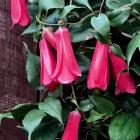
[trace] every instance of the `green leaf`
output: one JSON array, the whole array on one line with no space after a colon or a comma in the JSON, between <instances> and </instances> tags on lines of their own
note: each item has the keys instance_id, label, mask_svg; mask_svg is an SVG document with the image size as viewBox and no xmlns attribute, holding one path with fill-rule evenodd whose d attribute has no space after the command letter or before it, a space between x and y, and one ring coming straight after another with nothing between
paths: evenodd
<instances>
[{"instance_id":1,"label":"green leaf","mask_svg":"<svg viewBox=\"0 0 140 140\"><path fill-rule=\"evenodd\" d=\"M27 113L32 110L35 109L37 109L38 106L34 104L27 103L25 104L20 104L10 110L11 111L14 118L19 121L22 121Z\"/></svg>"},{"instance_id":2,"label":"green leaf","mask_svg":"<svg viewBox=\"0 0 140 140\"><path fill-rule=\"evenodd\" d=\"M89 96L89 99L94 103L97 108L97 110L103 114L110 115L115 111L115 107L113 103L111 101L104 97L100 96Z\"/></svg>"},{"instance_id":3,"label":"green leaf","mask_svg":"<svg viewBox=\"0 0 140 140\"><path fill-rule=\"evenodd\" d=\"M52 92L49 91L48 96L51 97L57 98L58 97L62 94L62 86L60 86L62 85L58 86L56 90Z\"/></svg>"},{"instance_id":4,"label":"green leaf","mask_svg":"<svg viewBox=\"0 0 140 140\"><path fill-rule=\"evenodd\" d=\"M40 85L40 66L39 57L38 56L33 54L29 51L27 57L26 68L27 74L27 78L30 84L33 88L38 88Z\"/></svg>"},{"instance_id":5,"label":"green leaf","mask_svg":"<svg viewBox=\"0 0 140 140\"><path fill-rule=\"evenodd\" d=\"M88 117L87 122L94 122L101 119L101 118L105 116L104 114L101 114L95 111L96 110L91 110L89 118Z\"/></svg>"},{"instance_id":6,"label":"green leaf","mask_svg":"<svg viewBox=\"0 0 140 140\"><path fill-rule=\"evenodd\" d=\"M29 34L39 31L41 29L40 25L35 25L37 24L33 23L29 25L24 31L21 35Z\"/></svg>"},{"instance_id":7,"label":"green leaf","mask_svg":"<svg viewBox=\"0 0 140 140\"><path fill-rule=\"evenodd\" d=\"M139 66L136 64L135 64L129 68L134 71L139 77L140 75L140 66Z\"/></svg>"},{"instance_id":8,"label":"green leaf","mask_svg":"<svg viewBox=\"0 0 140 140\"><path fill-rule=\"evenodd\" d=\"M98 16L99 17L92 17L91 20L91 24L93 27L93 29L94 27L96 31L100 33L103 37L105 37L109 36L110 30L110 24L108 18L105 14L100 13Z\"/></svg>"},{"instance_id":9,"label":"green leaf","mask_svg":"<svg viewBox=\"0 0 140 140\"><path fill-rule=\"evenodd\" d=\"M115 44L112 44L111 47L111 51L118 56L124 59L125 60L126 59L119 45Z\"/></svg>"},{"instance_id":10,"label":"green leaf","mask_svg":"<svg viewBox=\"0 0 140 140\"><path fill-rule=\"evenodd\" d=\"M83 73L88 72L90 65L90 59L84 55L79 53L76 53L76 59L78 63L78 65L79 65L81 70Z\"/></svg>"},{"instance_id":11,"label":"green leaf","mask_svg":"<svg viewBox=\"0 0 140 140\"><path fill-rule=\"evenodd\" d=\"M38 3L39 0L27 0L31 3Z\"/></svg>"},{"instance_id":12,"label":"green leaf","mask_svg":"<svg viewBox=\"0 0 140 140\"><path fill-rule=\"evenodd\" d=\"M45 116L47 115L43 112L39 110L35 109L31 111L30 111L24 118L22 122L25 129L28 133L28 140L31 140L31 136L33 131L35 130L40 123L44 116Z\"/></svg>"},{"instance_id":13,"label":"green leaf","mask_svg":"<svg viewBox=\"0 0 140 140\"><path fill-rule=\"evenodd\" d=\"M47 97L44 102L40 103L39 104L39 109L45 112L51 116L55 118L61 122L62 123L63 123L62 120L62 108L61 104L59 100L51 97Z\"/></svg>"},{"instance_id":14,"label":"green leaf","mask_svg":"<svg viewBox=\"0 0 140 140\"><path fill-rule=\"evenodd\" d=\"M44 21L45 23L50 24L54 24L58 23L60 16L59 10L57 8L53 13L46 17L46 19Z\"/></svg>"},{"instance_id":15,"label":"green leaf","mask_svg":"<svg viewBox=\"0 0 140 140\"><path fill-rule=\"evenodd\" d=\"M84 112L86 112L90 110L94 107L94 104L88 99L84 100L83 99L80 103L80 109Z\"/></svg>"},{"instance_id":16,"label":"green leaf","mask_svg":"<svg viewBox=\"0 0 140 140\"><path fill-rule=\"evenodd\" d=\"M67 14L68 14L73 10L77 8L81 8L83 7L79 7L74 5L68 5L64 7L60 15L61 18L63 18L67 16Z\"/></svg>"},{"instance_id":17,"label":"green leaf","mask_svg":"<svg viewBox=\"0 0 140 140\"><path fill-rule=\"evenodd\" d=\"M122 24L129 18L130 14L131 8L127 8L123 9L118 9L113 11L109 13L108 17L111 25L115 27L121 25Z\"/></svg>"},{"instance_id":18,"label":"green leaf","mask_svg":"<svg viewBox=\"0 0 140 140\"><path fill-rule=\"evenodd\" d=\"M44 122L39 125L32 134L31 139L32 140L56 140L57 135L59 131L59 126L57 122L55 121L50 120L49 122L44 123Z\"/></svg>"},{"instance_id":19,"label":"green leaf","mask_svg":"<svg viewBox=\"0 0 140 140\"><path fill-rule=\"evenodd\" d=\"M71 38L73 43L75 43L85 41L90 39L94 37L93 32L95 31L91 28L86 29L84 28L78 28L70 30Z\"/></svg>"},{"instance_id":20,"label":"green leaf","mask_svg":"<svg viewBox=\"0 0 140 140\"><path fill-rule=\"evenodd\" d=\"M63 8L64 4L62 0L39 0L39 9L42 10L43 9L47 11L50 9L59 8Z\"/></svg>"},{"instance_id":21,"label":"green leaf","mask_svg":"<svg viewBox=\"0 0 140 140\"><path fill-rule=\"evenodd\" d=\"M111 140L134 140L139 136L140 132L140 121L132 115L128 113L122 113L118 115L113 118L109 127L109 135Z\"/></svg>"},{"instance_id":22,"label":"green leaf","mask_svg":"<svg viewBox=\"0 0 140 140\"><path fill-rule=\"evenodd\" d=\"M38 14L39 10L38 5L36 5L32 3L33 4L30 4L27 6L29 13L31 19L35 19L37 14Z\"/></svg>"},{"instance_id":23,"label":"green leaf","mask_svg":"<svg viewBox=\"0 0 140 140\"><path fill-rule=\"evenodd\" d=\"M91 28L89 27L91 26L90 22L92 15L89 15L85 17L78 22L76 22L76 23L69 26L69 28L71 36L72 42L80 42L91 39L92 37L93 39L93 34L94 30Z\"/></svg>"},{"instance_id":24,"label":"green leaf","mask_svg":"<svg viewBox=\"0 0 140 140\"><path fill-rule=\"evenodd\" d=\"M114 10L119 8L125 5L132 3L132 0L106 0L106 4L108 8Z\"/></svg>"},{"instance_id":25,"label":"green leaf","mask_svg":"<svg viewBox=\"0 0 140 140\"><path fill-rule=\"evenodd\" d=\"M92 9L88 1L89 0L73 0L79 4L80 4L85 6L92 11Z\"/></svg>"},{"instance_id":26,"label":"green leaf","mask_svg":"<svg viewBox=\"0 0 140 140\"><path fill-rule=\"evenodd\" d=\"M135 51L139 46L140 48L140 35L137 35L134 37L133 38L130 42L127 47L126 54L126 59L129 67L130 63L130 62Z\"/></svg>"},{"instance_id":27,"label":"green leaf","mask_svg":"<svg viewBox=\"0 0 140 140\"><path fill-rule=\"evenodd\" d=\"M2 119L6 118L13 119L14 118L11 112L7 112L5 113L1 113L0 116L0 126L1 124Z\"/></svg>"}]
</instances>

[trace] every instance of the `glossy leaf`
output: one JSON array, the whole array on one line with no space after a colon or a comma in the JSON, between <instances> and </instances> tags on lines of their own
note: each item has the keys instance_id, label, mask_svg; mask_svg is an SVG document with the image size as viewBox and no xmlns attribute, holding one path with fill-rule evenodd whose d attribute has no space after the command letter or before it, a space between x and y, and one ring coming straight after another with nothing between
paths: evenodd
<instances>
[{"instance_id":1,"label":"glossy leaf","mask_svg":"<svg viewBox=\"0 0 140 140\"><path fill-rule=\"evenodd\" d=\"M79 4L83 5L90 9L92 12L92 9L88 1L89 0L73 0Z\"/></svg>"},{"instance_id":2,"label":"glossy leaf","mask_svg":"<svg viewBox=\"0 0 140 140\"><path fill-rule=\"evenodd\" d=\"M134 37L133 38L130 42L127 47L126 56L126 58L128 65L129 66L133 55L136 49L140 47L140 35L137 35Z\"/></svg>"},{"instance_id":3,"label":"glossy leaf","mask_svg":"<svg viewBox=\"0 0 140 140\"><path fill-rule=\"evenodd\" d=\"M95 111L96 110L91 110L89 117L87 120L87 122L94 122L101 119L101 118L106 115L102 114L101 114Z\"/></svg>"},{"instance_id":4,"label":"glossy leaf","mask_svg":"<svg viewBox=\"0 0 140 140\"><path fill-rule=\"evenodd\" d=\"M79 7L74 5L68 5L64 7L62 11L60 16L62 17L60 18L63 18L67 16L67 14L68 14L73 10L77 8L81 8L83 7Z\"/></svg>"},{"instance_id":5,"label":"glossy leaf","mask_svg":"<svg viewBox=\"0 0 140 140\"><path fill-rule=\"evenodd\" d=\"M31 111L25 116L25 117L22 122L25 129L28 133L28 140L31 140L31 136L33 131L37 128L37 125L38 127L40 123L43 118L46 114L43 112L39 110L35 109Z\"/></svg>"},{"instance_id":6,"label":"glossy leaf","mask_svg":"<svg viewBox=\"0 0 140 140\"><path fill-rule=\"evenodd\" d=\"M91 24L93 27L93 29L94 27L96 31L100 33L103 37L109 36L110 30L110 24L107 16L106 15L101 13L102 14L100 14L96 17L92 17L91 20Z\"/></svg>"},{"instance_id":7,"label":"glossy leaf","mask_svg":"<svg viewBox=\"0 0 140 140\"><path fill-rule=\"evenodd\" d=\"M50 9L59 8L63 8L64 4L62 0L39 0L39 8L41 9L45 9L47 11Z\"/></svg>"},{"instance_id":8,"label":"glossy leaf","mask_svg":"<svg viewBox=\"0 0 140 140\"><path fill-rule=\"evenodd\" d=\"M133 1L129 0L106 0L106 4L108 8L114 10L119 8L123 6L131 3Z\"/></svg>"},{"instance_id":9,"label":"glossy leaf","mask_svg":"<svg viewBox=\"0 0 140 140\"><path fill-rule=\"evenodd\" d=\"M94 107L95 107L93 103L88 99L84 100L83 99L80 103L80 109L84 112L86 112L90 110Z\"/></svg>"},{"instance_id":10,"label":"glossy leaf","mask_svg":"<svg viewBox=\"0 0 140 140\"><path fill-rule=\"evenodd\" d=\"M29 34L39 31L41 29L40 25L35 25L37 24L33 23L29 25L24 31L21 35Z\"/></svg>"},{"instance_id":11,"label":"glossy leaf","mask_svg":"<svg viewBox=\"0 0 140 140\"><path fill-rule=\"evenodd\" d=\"M49 121L45 123L41 123L35 130L32 134L31 140L55 140L59 131L59 126L57 122L52 120Z\"/></svg>"},{"instance_id":12,"label":"glossy leaf","mask_svg":"<svg viewBox=\"0 0 140 140\"><path fill-rule=\"evenodd\" d=\"M97 108L97 110L103 114L110 115L115 111L115 107L113 103L108 99L101 96L89 96L89 99L94 103Z\"/></svg>"},{"instance_id":13,"label":"glossy leaf","mask_svg":"<svg viewBox=\"0 0 140 140\"><path fill-rule=\"evenodd\" d=\"M118 9L111 12L108 16L109 20L110 20L110 24L115 27L120 25L124 23L129 17L130 15L130 10L132 9L128 8L127 9L123 9L122 11L122 9Z\"/></svg>"},{"instance_id":14,"label":"glossy leaf","mask_svg":"<svg viewBox=\"0 0 140 140\"><path fill-rule=\"evenodd\" d=\"M15 119L19 121L22 121L27 113L32 110L35 109L37 109L38 106L34 104L27 103L25 104L20 104L11 109L12 114Z\"/></svg>"},{"instance_id":15,"label":"glossy leaf","mask_svg":"<svg viewBox=\"0 0 140 140\"><path fill-rule=\"evenodd\" d=\"M1 124L2 119L6 118L13 119L14 118L11 112L6 112L8 113L1 113L0 116L0 126Z\"/></svg>"},{"instance_id":16,"label":"glossy leaf","mask_svg":"<svg viewBox=\"0 0 140 140\"><path fill-rule=\"evenodd\" d=\"M27 57L26 68L27 74L27 78L29 82L33 88L36 88L40 86L40 66L39 57L36 55L35 55L29 51Z\"/></svg>"},{"instance_id":17,"label":"glossy leaf","mask_svg":"<svg viewBox=\"0 0 140 140\"><path fill-rule=\"evenodd\" d=\"M140 134L140 121L132 115L128 113L122 113L118 115L113 118L109 127L109 135L111 140L135 140Z\"/></svg>"},{"instance_id":18,"label":"glossy leaf","mask_svg":"<svg viewBox=\"0 0 140 140\"><path fill-rule=\"evenodd\" d=\"M90 59L84 55L79 53L76 53L76 59L79 65L81 70L83 73L88 72L90 65Z\"/></svg>"},{"instance_id":19,"label":"glossy leaf","mask_svg":"<svg viewBox=\"0 0 140 140\"><path fill-rule=\"evenodd\" d=\"M55 118L61 122L62 124L62 108L61 104L59 100L51 97L47 97L44 102L39 103L39 109L45 112L51 116Z\"/></svg>"},{"instance_id":20,"label":"glossy leaf","mask_svg":"<svg viewBox=\"0 0 140 140\"><path fill-rule=\"evenodd\" d=\"M115 44L112 44L111 47L111 51L118 56L124 58L122 59L126 59L119 45Z\"/></svg>"}]
</instances>

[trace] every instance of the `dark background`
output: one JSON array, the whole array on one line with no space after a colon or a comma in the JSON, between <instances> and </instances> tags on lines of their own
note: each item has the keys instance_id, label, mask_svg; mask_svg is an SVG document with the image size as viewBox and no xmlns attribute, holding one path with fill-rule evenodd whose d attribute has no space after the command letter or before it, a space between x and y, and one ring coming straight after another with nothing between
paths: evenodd
<instances>
[{"instance_id":1,"label":"dark background","mask_svg":"<svg viewBox=\"0 0 140 140\"><path fill-rule=\"evenodd\" d=\"M26 78L25 68L26 56L25 50L22 44L22 40L26 41L26 42L30 47L34 47L34 52L35 50L35 44L32 43L32 40L29 35L27 38L20 37L20 33L22 33L23 29L22 27L16 26L15 26L11 29L12 24L11 20L10 11L10 0L0 0L0 112L1 112L15 106L16 104L30 102L35 102L36 100L36 91L33 91L28 83L27 79ZM16 122L12 120L6 120L6 119L2 121L2 126L0 129L0 140L26 140L23 132L15 127L17 123L18 122Z\"/></svg>"}]
</instances>

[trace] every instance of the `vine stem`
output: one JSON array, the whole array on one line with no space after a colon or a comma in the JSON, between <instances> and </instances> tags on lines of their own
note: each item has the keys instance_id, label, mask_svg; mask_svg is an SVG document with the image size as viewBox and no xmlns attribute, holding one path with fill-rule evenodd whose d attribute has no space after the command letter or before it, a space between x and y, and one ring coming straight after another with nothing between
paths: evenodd
<instances>
[{"instance_id":1,"label":"vine stem","mask_svg":"<svg viewBox=\"0 0 140 140\"><path fill-rule=\"evenodd\" d=\"M100 7L99 14L101 13L103 5L105 0L103 0Z\"/></svg>"}]
</instances>

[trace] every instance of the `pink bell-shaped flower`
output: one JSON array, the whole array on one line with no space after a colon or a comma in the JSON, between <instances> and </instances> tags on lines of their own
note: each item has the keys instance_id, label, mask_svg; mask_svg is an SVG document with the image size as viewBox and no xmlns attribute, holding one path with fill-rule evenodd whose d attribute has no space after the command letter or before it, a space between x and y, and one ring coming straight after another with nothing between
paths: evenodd
<instances>
[{"instance_id":1,"label":"pink bell-shaped flower","mask_svg":"<svg viewBox=\"0 0 140 140\"><path fill-rule=\"evenodd\" d=\"M81 71L76 61L72 47L71 43L70 36L69 32L67 28L59 28L55 33L57 53L57 61L56 68L52 77L57 79L59 83L64 84L69 84L76 80L78 76L81 76Z\"/></svg>"},{"instance_id":2,"label":"pink bell-shaped flower","mask_svg":"<svg viewBox=\"0 0 140 140\"><path fill-rule=\"evenodd\" d=\"M78 133L80 120L81 116L79 112L77 111L72 111L74 112L70 112L67 124L62 137L62 140L78 140Z\"/></svg>"},{"instance_id":3,"label":"pink bell-shaped flower","mask_svg":"<svg viewBox=\"0 0 140 140\"><path fill-rule=\"evenodd\" d=\"M135 94L136 90L136 86L134 81L130 74L129 73L129 72L122 72L125 68L126 70L128 67L124 59L115 55L114 53L110 51L109 55L110 55L111 68L112 74L113 77L116 82L115 96L116 95L120 95L120 93L122 93L126 92L131 94ZM121 75L121 71L122 73Z\"/></svg>"},{"instance_id":4,"label":"pink bell-shaped flower","mask_svg":"<svg viewBox=\"0 0 140 140\"><path fill-rule=\"evenodd\" d=\"M56 61L52 52L51 48L45 38L43 36L42 41L41 39L39 46L40 44L40 62L41 68L40 72L41 80L40 78L41 85L42 85L46 86L48 90L53 91L55 90L57 86L57 82L53 79L52 80L52 76L56 67Z\"/></svg>"},{"instance_id":5,"label":"pink bell-shaped flower","mask_svg":"<svg viewBox=\"0 0 140 140\"><path fill-rule=\"evenodd\" d=\"M29 24L30 20L29 14L26 6L25 0L11 0L11 17L13 22L13 26L14 24L18 24L22 26L27 26Z\"/></svg>"},{"instance_id":6,"label":"pink bell-shaped flower","mask_svg":"<svg viewBox=\"0 0 140 140\"><path fill-rule=\"evenodd\" d=\"M100 43L102 42L97 41L95 49L92 60L88 76L88 79L87 84L89 89L100 89L104 91L106 90L109 83L110 78L109 74L109 70L108 55L109 46L106 44Z\"/></svg>"}]
</instances>

